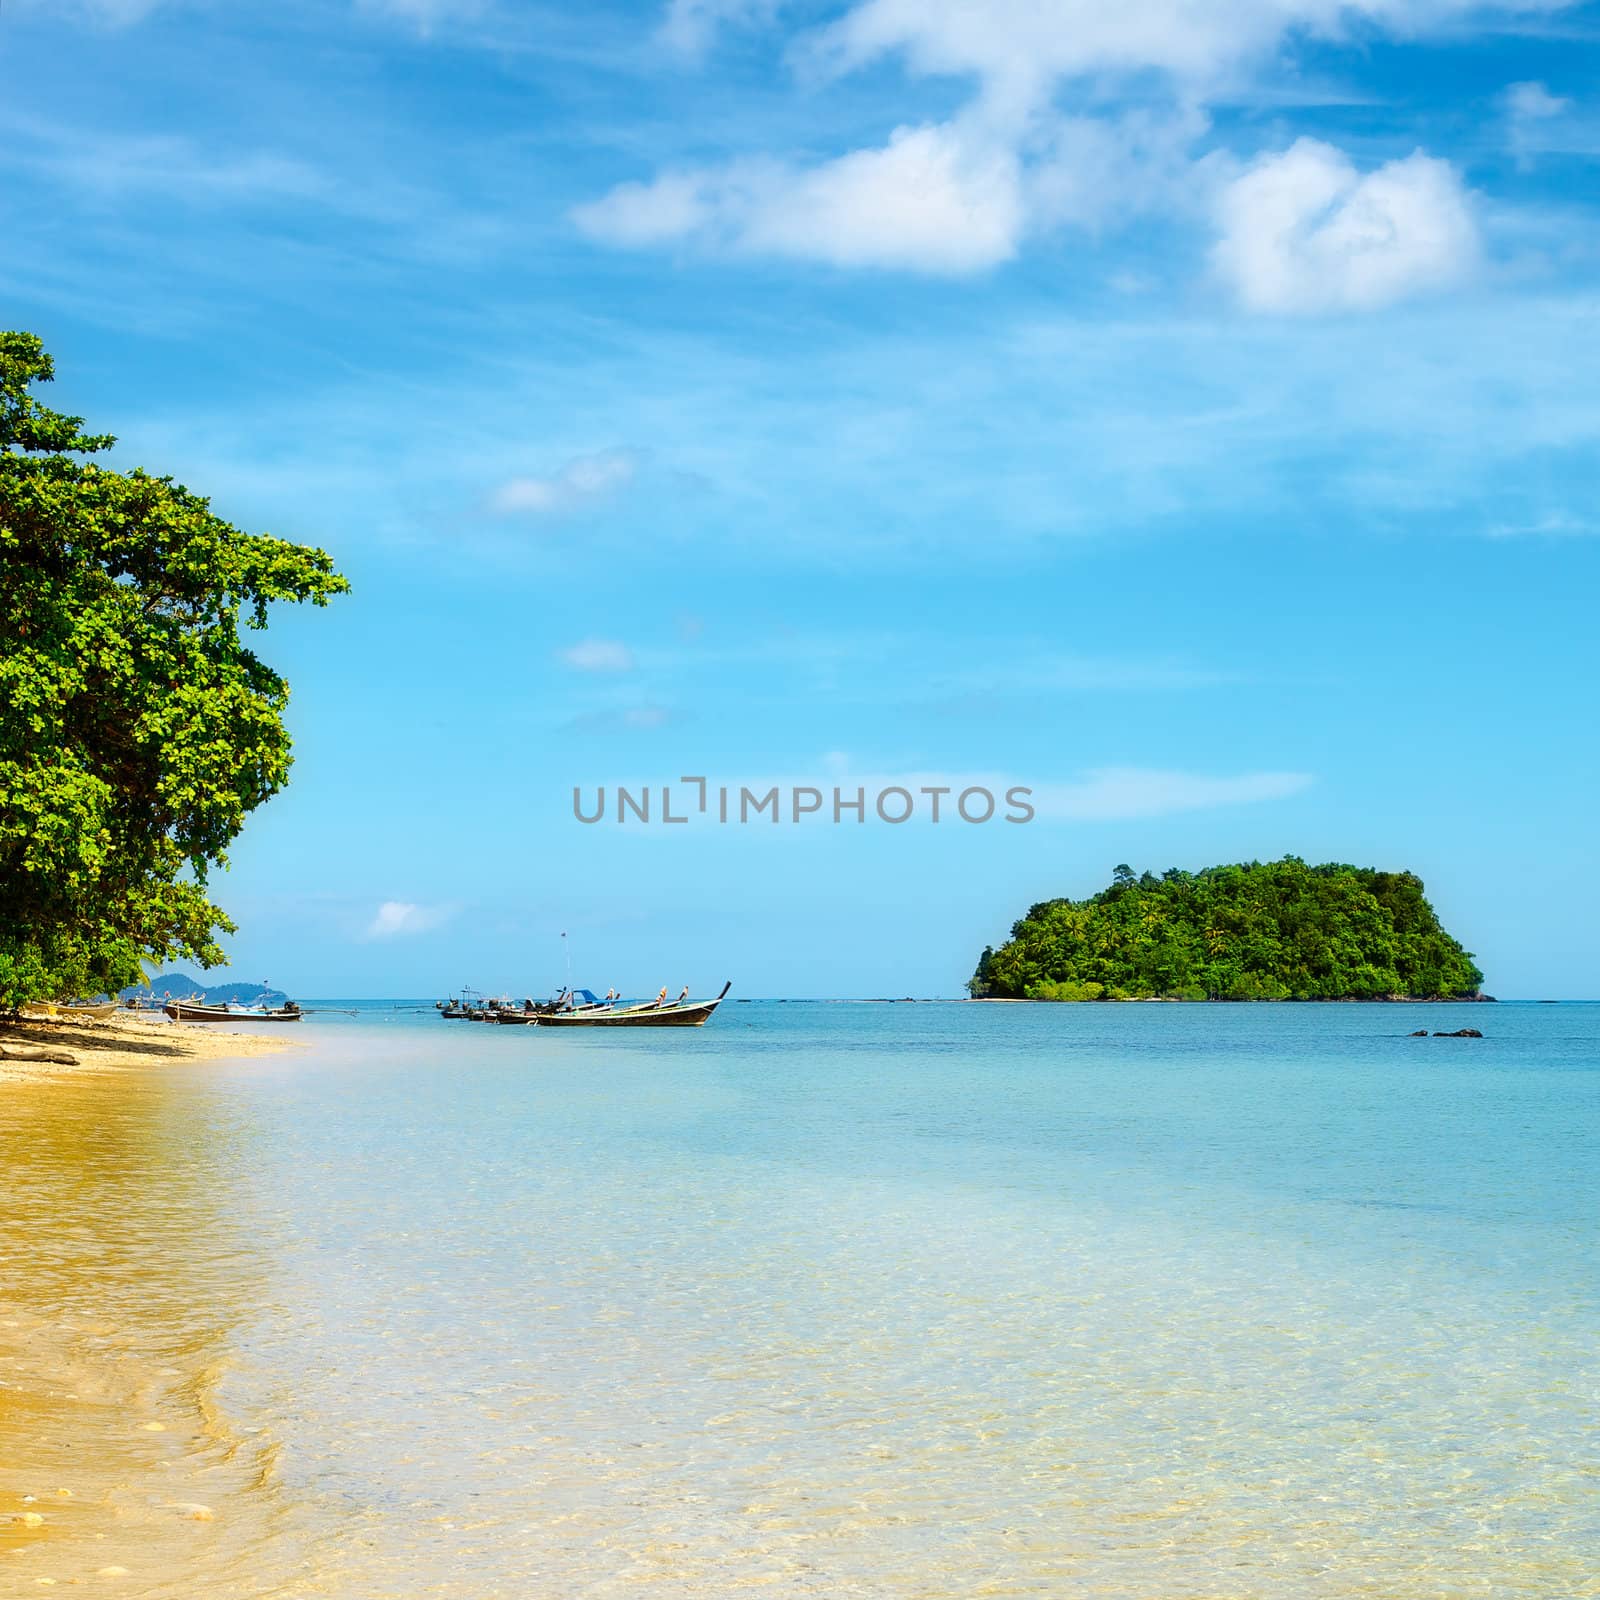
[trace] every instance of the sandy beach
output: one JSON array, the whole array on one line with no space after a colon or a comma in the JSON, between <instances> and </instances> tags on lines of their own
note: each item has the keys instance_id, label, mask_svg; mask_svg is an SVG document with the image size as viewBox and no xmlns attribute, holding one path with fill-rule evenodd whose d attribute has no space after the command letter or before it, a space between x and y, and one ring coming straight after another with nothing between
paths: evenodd
<instances>
[{"instance_id":1,"label":"sandy beach","mask_svg":"<svg viewBox=\"0 0 1600 1600\"><path fill-rule=\"evenodd\" d=\"M281 1034L252 1034L233 1025L175 1023L160 1014L125 1012L103 1021L25 1016L20 1021L0 1023L0 1083L12 1083L81 1072L129 1070L165 1062L231 1059L269 1054L295 1047L300 1041ZM72 1054L73 1062L51 1062L12 1058L7 1051L41 1050Z\"/></svg>"}]
</instances>

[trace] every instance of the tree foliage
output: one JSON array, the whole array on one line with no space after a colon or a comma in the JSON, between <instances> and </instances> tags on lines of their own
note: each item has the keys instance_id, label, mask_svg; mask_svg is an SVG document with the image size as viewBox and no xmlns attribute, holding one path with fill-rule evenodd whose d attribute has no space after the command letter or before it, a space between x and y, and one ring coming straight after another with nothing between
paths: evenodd
<instances>
[{"instance_id":1,"label":"tree foliage","mask_svg":"<svg viewBox=\"0 0 1600 1600\"><path fill-rule=\"evenodd\" d=\"M1173 868L1159 877L1118 866L1110 887L1083 901L1053 900L1033 906L1000 949L985 949L969 988L975 996L1070 1000L1166 997L1201 1000L1322 1000L1456 997L1477 994L1483 976L1461 945L1443 930L1417 876L1340 864L1312 866L1293 856L1274 862L1220 866L1193 873Z\"/></svg>"},{"instance_id":2,"label":"tree foliage","mask_svg":"<svg viewBox=\"0 0 1600 1600\"><path fill-rule=\"evenodd\" d=\"M208 501L166 477L110 470L94 459L115 442L40 404L29 387L53 377L52 361L32 334L0 333L0 1005L105 991L142 980L141 962L188 956L208 966L222 959L215 936L233 926L208 897L207 881L250 812L284 786L292 758L283 716L289 686L246 646L240 631L264 629L272 601L322 604L348 586L322 551L240 531L212 513Z\"/></svg>"}]
</instances>

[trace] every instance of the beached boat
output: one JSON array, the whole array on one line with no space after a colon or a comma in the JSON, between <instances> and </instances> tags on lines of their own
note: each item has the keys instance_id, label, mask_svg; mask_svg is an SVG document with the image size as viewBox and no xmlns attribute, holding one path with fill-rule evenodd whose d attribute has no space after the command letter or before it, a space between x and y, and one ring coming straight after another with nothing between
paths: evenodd
<instances>
[{"instance_id":1,"label":"beached boat","mask_svg":"<svg viewBox=\"0 0 1600 1600\"><path fill-rule=\"evenodd\" d=\"M118 1001L111 1000L96 1002L46 1002L25 1007L22 1014L25 1018L35 1020L57 1020L66 1019L89 1020L108 1020L118 1011Z\"/></svg>"},{"instance_id":2,"label":"beached boat","mask_svg":"<svg viewBox=\"0 0 1600 1600\"><path fill-rule=\"evenodd\" d=\"M298 1022L302 1015L300 1007L292 1001L279 1008L216 1005L193 1001L170 1001L161 1008L172 1021L211 1022Z\"/></svg>"},{"instance_id":3,"label":"beached boat","mask_svg":"<svg viewBox=\"0 0 1600 1600\"><path fill-rule=\"evenodd\" d=\"M632 1006L601 1005L540 1015L537 1020L539 1026L662 1027L701 1026L709 1019L731 988L731 979L718 996L709 1000L686 1000L678 1002L653 1002Z\"/></svg>"}]
</instances>

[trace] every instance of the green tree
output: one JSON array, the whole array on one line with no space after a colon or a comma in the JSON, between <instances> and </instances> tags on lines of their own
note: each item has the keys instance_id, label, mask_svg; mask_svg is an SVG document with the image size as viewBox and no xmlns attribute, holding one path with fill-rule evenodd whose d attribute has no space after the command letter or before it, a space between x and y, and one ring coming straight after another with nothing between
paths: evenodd
<instances>
[{"instance_id":1,"label":"green tree","mask_svg":"<svg viewBox=\"0 0 1600 1600\"><path fill-rule=\"evenodd\" d=\"M289 687L245 645L241 630L262 630L272 601L324 603L348 587L323 551L242 532L213 514L207 501L168 478L108 469L95 459L115 441L41 405L29 387L54 377L52 361L32 334L0 332L0 1006L115 989L141 979L141 962L184 957L210 966L222 958L215 936L234 926L208 896L208 880L249 813L285 784L292 757L283 718Z\"/></svg>"}]
</instances>

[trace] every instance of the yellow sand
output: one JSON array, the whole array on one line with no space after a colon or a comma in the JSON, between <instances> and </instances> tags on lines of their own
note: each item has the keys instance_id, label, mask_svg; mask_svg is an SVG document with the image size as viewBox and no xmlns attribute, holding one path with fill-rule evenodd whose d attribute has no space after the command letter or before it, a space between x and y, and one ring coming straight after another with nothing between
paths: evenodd
<instances>
[{"instance_id":1,"label":"yellow sand","mask_svg":"<svg viewBox=\"0 0 1600 1600\"><path fill-rule=\"evenodd\" d=\"M175 1023L157 1013L122 1012L108 1020L24 1018L21 1022L0 1023L0 1083L32 1080L85 1071L125 1070L167 1062L258 1056L287 1049L301 1042L282 1033L262 1034L237 1031L237 1025ZM78 1060L72 1065L4 1059L3 1050L7 1047L41 1048L72 1053ZM295 1025L276 1025L291 1033Z\"/></svg>"}]
</instances>

